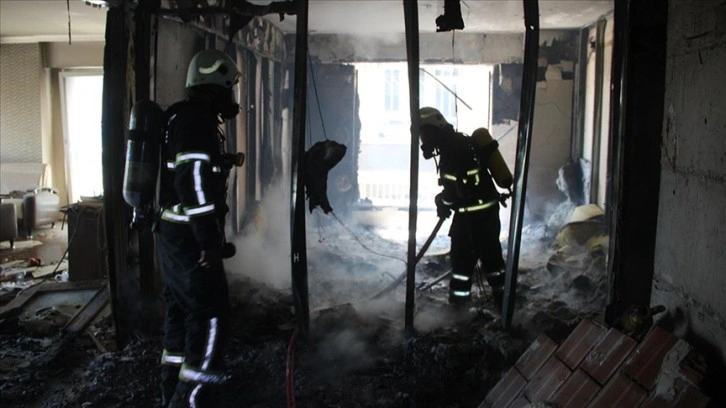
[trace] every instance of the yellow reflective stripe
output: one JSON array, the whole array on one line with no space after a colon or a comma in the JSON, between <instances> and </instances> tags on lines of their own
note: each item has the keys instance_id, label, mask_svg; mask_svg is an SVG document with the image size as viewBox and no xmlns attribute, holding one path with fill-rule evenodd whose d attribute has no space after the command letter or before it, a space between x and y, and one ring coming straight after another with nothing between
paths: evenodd
<instances>
[{"instance_id":1,"label":"yellow reflective stripe","mask_svg":"<svg viewBox=\"0 0 726 408\"><path fill-rule=\"evenodd\" d=\"M195 161L194 166L193 176L194 182L194 187L197 197L198 204L201 205L205 204L207 202L204 190L202 186L201 167L201 161Z\"/></svg>"},{"instance_id":2,"label":"yellow reflective stripe","mask_svg":"<svg viewBox=\"0 0 726 408\"><path fill-rule=\"evenodd\" d=\"M470 296L470 291L452 291L452 293L454 296L461 297L466 297Z\"/></svg>"},{"instance_id":3,"label":"yellow reflective stripe","mask_svg":"<svg viewBox=\"0 0 726 408\"><path fill-rule=\"evenodd\" d=\"M186 208L184 209L184 213L189 216L196 216L214 212L215 210L215 205L213 204L207 204L209 205L205 205L197 207L192 207Z\"/></svg>"},{"instance_id":4,"label":"yellow reflective stripe","mask_svg":"<svg viewBox=\"0 0 726 408\"><path fill-rule=\"evenodd\" d=\"M482 204L479 204L467 207L460 208L459 207L458 212L462 213L465 212L471 212L485 209L490 207L497 203L496 199L486 203L481 202L483 201L481 200L478 201Z\"/></svg>"},{"instance_id":5,"label":"yellow reflective stripe","mask_svg":"<svg viewBox=\"0 0 726 408\"><path fill-rule=\"evenodd\" d=\"M161 219L173 222L188 223L190 219L189 216L181 214L174 213L172 210L166 209L162 212Z\"/></svg>"},{"instance_id":6,"label":"yellow reflective stripe","mask_svg":"<svg viewBox=\"0 0 726 408\"><path fill-rule=\"evenodd\" d=\"M459 274L453 274L452 277L457 280L464 281L469 281L470 278L468 276Z\"/></svg>"},{"instance_id":7,"label":"yellow reflective stripe","mask_svg":"<svg viewBox=\"0 0 726 408\"><path fill-rule=\"evenodd\" d=\"M161 361L161 365L176 365L180 366L184 361L184 353L171 352L165 349L164 349L162 354Z\"/></svg>"},{"instance_id":8,"label":"yellow reflective stripe","mask_svg":"<svg viewBox=\"0 0 726 408\"><path fill-rule=\"evenodd\" d=\"M176 155L175 162L177 166L185 162L192 161L203 161L210 162L211 160L210 156L206 153L200 152L181 152Z\"/></svg>"},{"instance_id":9,"label":"yellow reflective stripe","mask_svg":"<svg viewBox=\"0 0 726 408\"><path fill-rule=\"evenodd\" d=\"M184 363L180 371L179 376L179 380L187 382L191 382L209 384L218 383L222 380L219 376L212 373L207 372L196 369Z\"/></svg>"},{"instance_id":10,"label":"yellow reflective stripe","mask_svg":"<svg viewBox=\"0 0 726 408\"><path fill-rule=\"evenodd\" d=\"M477 169L479 168L470 170L467 172L467 176L471 176L472 175L477 174L479 173L479 169Z\"/></svg>"},{"instance_id":11,"label":"yellow reflective stripe","mask_svg":"<svg viewBox=\"0 0 726 408\"><path fill-rule=\"evenodd\" d=\"M201 370L208 370L215 353L215 349L217 341L218 331L218 322L217 318L211 318L209 324L209 328L205 350L205 354L204 359L202 363Z\"/></svg>"},{"instance_id":12,"label":"yellow reflective stripe","mask_svg":"<svg viewBox=\"0 0 726 408\"><path fill-rule=\"evenodd\" d=\"M454 181L456 181L458 180L457 177L452 175L443 173L442 176L442 178Z\"/></svg>"},{"instance_id":13,"label":"yellow reflective stripe","mask_svg":"<svg viewBox=\"0 0 726 408\"><path fill-rule=\"evenodd\" d=\"M169 169L175 169L176 166L174 162L170 161L167 161L166 163L166 167Z\"/></svg>"}]
</instances>

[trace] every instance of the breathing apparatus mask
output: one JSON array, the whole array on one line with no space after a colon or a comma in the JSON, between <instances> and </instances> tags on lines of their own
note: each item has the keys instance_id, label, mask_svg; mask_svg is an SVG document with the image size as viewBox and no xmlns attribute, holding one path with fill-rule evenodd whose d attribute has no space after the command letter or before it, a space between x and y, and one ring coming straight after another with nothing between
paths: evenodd
<instances>
[{"instance_id":1,"label":"breathing apparatus mask","mask_svg":"<svg viewBox=\"0 0 726 408\"><path fill-rule=\"evenodd\" d=\"M422 152L425 159L429 159L439 155L440 140L446 132L453 129L438 109L430 107L424 107L419 110L420 116L420 121L419 126Z\"/></svg>"},{"instance_id":2,"label":"breathing apparatus mask","mask_svg":"<svg viewBox=\"0 0 726 408\"><path fill-rule=\"evenodd\" d=\"M238 93L238 87L239 86L235 85L231 88L225 88L225 92L217 98L217 111L221 118L225 120L228 120L233 118L239 113L240 109Z\"/></svg>"},{"instance_id":3,"label":"breathing apparatus mask","mask_svg":"<svg viewBox=\"0 0 726 408\"><path fill-rule=\"evenodd\" d=\"M420 147L422 151L424 159L428 160L439 155L439 150L436 146L431 143L427 143L423 142L422 143Z\"/></svg>"},{"instance_id":4,"label":"breathing apparatus mask","mask_svg":"<svg viewBox=\"0 0 726 408\"><path fill-rule=\"evenodd\" d=\"M439 134L441 130L437 128L429 126L422 126L420 129L420 138L421 144L420 148L423 154L424 159L428 160L439 155L439 138L442 136Z\"/></svg>"}]
</instances>

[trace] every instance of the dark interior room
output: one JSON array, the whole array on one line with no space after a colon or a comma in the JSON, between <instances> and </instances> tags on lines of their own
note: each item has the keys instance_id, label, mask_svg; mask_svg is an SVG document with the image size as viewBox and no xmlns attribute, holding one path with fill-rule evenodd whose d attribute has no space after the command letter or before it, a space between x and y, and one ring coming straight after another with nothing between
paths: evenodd
<instances>
[{"instance_id":1,"label":"dark interior room","mask_svg":"<svg viewBox=\"0 0 726 408\"><path fill-rule=\"evenodd\" d=\"M726 115L726 98L720 89L726 81L726 1L717 0L0 0L0 407L439 407L444 408L717 407L726 406L726 233Z\"/></svg>"}]
</instances>

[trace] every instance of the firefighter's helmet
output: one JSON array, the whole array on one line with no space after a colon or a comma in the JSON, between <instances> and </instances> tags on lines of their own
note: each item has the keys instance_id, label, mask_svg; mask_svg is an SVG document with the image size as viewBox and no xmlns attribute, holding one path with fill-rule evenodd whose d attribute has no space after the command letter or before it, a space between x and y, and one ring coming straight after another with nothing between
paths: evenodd
<instances>
[{"instance_id":1,"label":"firefighter's helmet","mask_svg":"<svg viewBox=\"0 0 726 408\"><path fill-rule=\"evenodd\" d=\"M237 81L240 73L235 63L229 56L222 52L217 50L204 50L197 53L190 62L188 69L186 81L186 87L189 88L201 85L218 85L227 88L231 88Z\"/></svg>"},{"instance_id":2,"label":"firefighter's helmet","mask_svg":"<svg viewBox=\"0 0 726 408\"><path fill-rule=\"evenodd\" d=\"M420 109L420 127L427 125L431 125L441 129L444 129L451 126L446 120L439 110L432 107L424 107Z\"/></svg>"}]
</instances>

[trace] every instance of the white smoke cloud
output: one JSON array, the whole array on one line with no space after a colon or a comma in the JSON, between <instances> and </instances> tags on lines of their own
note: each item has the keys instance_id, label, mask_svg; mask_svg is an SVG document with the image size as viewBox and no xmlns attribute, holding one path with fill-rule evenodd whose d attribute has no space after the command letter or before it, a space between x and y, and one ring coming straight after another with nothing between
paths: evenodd
<instances>
[{"instance_id":1,"label":"white smoke cloud","mask_svg":"<svg viewBox=\"0 0 726 408\"><path fill-rule=\"evenodd\" d=\"M291 252L290 235L290 193L287 189L288 185L283 182L268 189L254 219L240 235L231 239L237 249L236 255L232 258L225 261L225 268L230 280L241 277L247 277L278 289L286 289L291 287L291 263L290 256Z\"/></svg>"}]
</instances>

